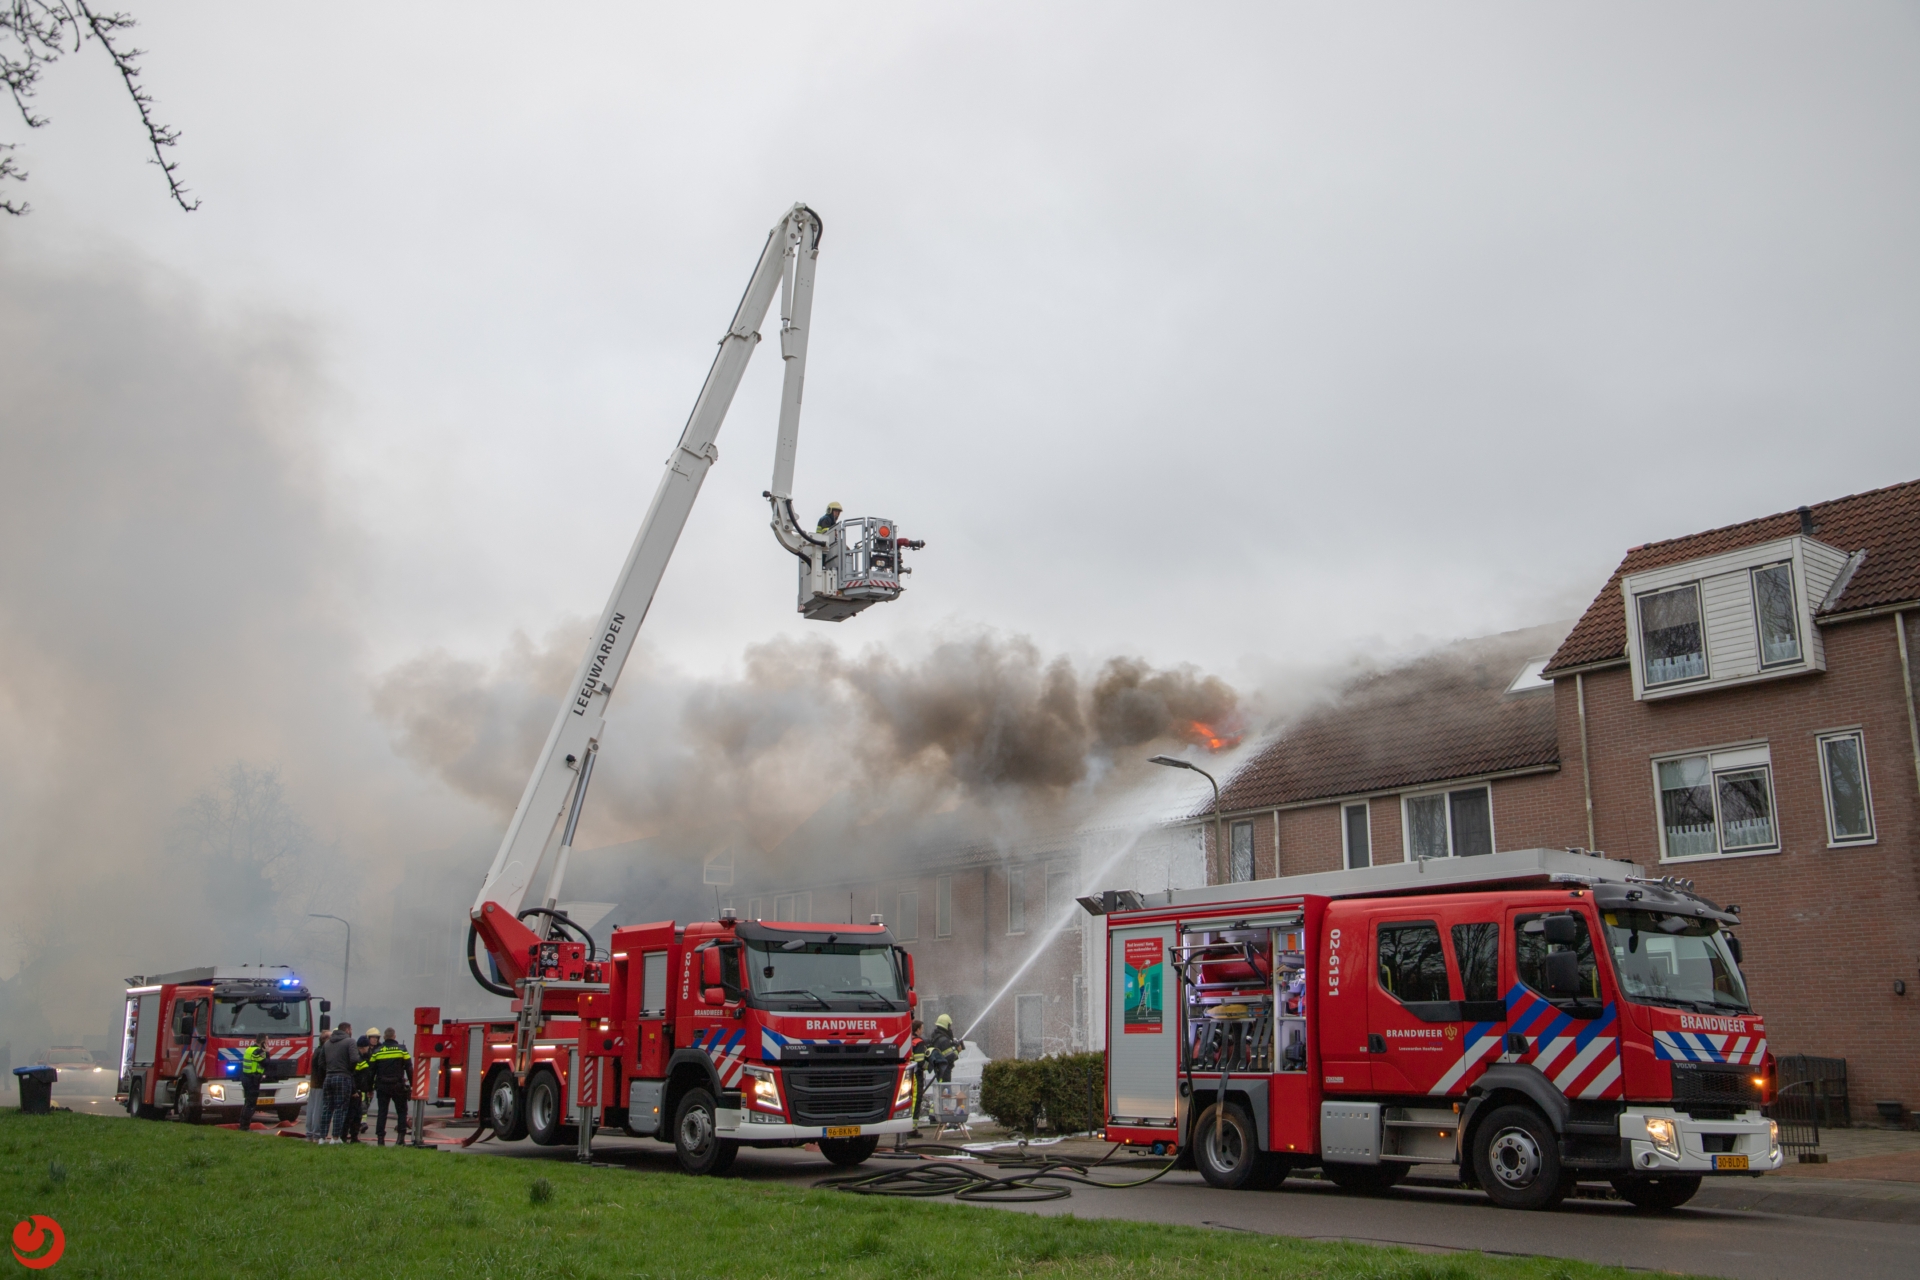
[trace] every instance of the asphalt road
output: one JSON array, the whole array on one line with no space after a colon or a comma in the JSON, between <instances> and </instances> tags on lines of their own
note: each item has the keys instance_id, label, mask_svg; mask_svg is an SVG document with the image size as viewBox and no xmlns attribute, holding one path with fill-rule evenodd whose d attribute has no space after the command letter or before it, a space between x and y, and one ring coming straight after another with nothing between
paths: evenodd
<instances>
[{"instance_id":1,"label":"asphalt road","mask_svg":"<svg viewBox=\"0 0 1920 1280\"><path fill-rule=\"evenodd\" d=\"M1477 1193L1437 1188L1399 1188L1380 1199L1351 1196L1318 1181L1291 1179L1280 1189L1266 1192L1222 1192L1206 1186L1196 1174L1175 1172L1140 1190L1099 1190L1076 1186L1070 1199L1004 1207L1007 1211L1117 1218L1330 1240L1400 1245L1431 1251L1477 1250L1489 1253L1564 1257L1642 1269L1756 1280L1807 1280L1807 1276L1841 1275L1853 1280L1911 1280L1920 1254L1920 1226L1689 1207L1666 1215L1645 1215L1615 1201L1570 1200L1554 1213L1500 1211ZM747 1150L740 1153L730 1176L804 1186L840 1171L809 1150ZM675 1169L671 1148L647 1140L602 1137L594 1144L596 1162L664 1173ZM571 1160L573 1149L490 1142L475 1145L473 1152L517 1158ZM899 1167L903 1162L874 1159L862 1171Z\"/></svg>"}]
</instances>

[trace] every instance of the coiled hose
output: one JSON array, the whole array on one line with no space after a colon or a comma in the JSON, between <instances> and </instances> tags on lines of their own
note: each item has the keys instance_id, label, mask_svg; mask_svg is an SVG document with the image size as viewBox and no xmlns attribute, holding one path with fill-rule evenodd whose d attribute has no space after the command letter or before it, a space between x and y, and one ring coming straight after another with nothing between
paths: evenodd
<instances>
[{"instance_id":1,"label":"coiled hose","mask_svg":"<svg viewBox=\"0 0 1920 1280\"><path fill-rule=\"evenodd\" d=\"M931 1157L913 1166L874 1173L839 1175L819 1180L812 1185L856 1194L913 1198L937 1198L949 1195L961 1202L1032 1203L1069 1198L1072 1185L1038 1185L1043 1182L1072 1184L1107 1189L1127 1189L1151 1184L1174 1168L1176 1161L1145 1157L1113 1159L1122 1144L1116 1143L1106 1156L1094 1161L1053 1158L1037 1159L1023 1152L1000 1155L941 1144L914 1144L906 1150ZM1105 1181L1091 1176L1095 1168L1134 1168L1145 1166L1156 1169L1148 1177L1122 1182ZM997 1175L970 1167L973 1160L1020 1171ZM971 1157L969 1165L938 1158L939 1154Z\"/></svg>"}]
</instances>

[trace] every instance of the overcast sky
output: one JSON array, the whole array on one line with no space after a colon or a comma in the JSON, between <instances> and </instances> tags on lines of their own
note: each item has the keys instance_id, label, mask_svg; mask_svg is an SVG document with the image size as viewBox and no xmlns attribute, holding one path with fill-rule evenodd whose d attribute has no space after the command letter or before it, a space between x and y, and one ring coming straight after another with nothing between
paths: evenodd
<instances>
[{"instance_id":1,"label":"overcast sky","mask_svg":"<svg viewBox=\"0 0 1920 1280\"><path fill-rule=\"evenodd\" d=\"M91 48L52 69L40 104L53 123L20 140L34 213L0 227L15 249L45 262L116 256L179 277L224 324L295 323L321 352L314 464L339 527L370 674L437 646L475 656L600 608L769 226L797 199L826 220L797 486L800 505L888 515L928 543L903 601L838 627L841 643L896 643L985 625L1088 659L1125 651L1252 681L1271 667L1394 652L1576 614L1628 546L1918 476L1920 31L1913 4L1142 6L644 6L134 4L148 80L200 211L170 206L112 70ZM755 360L647 629L666 657L696 672L723 671L756 639L798 630L791 564L764 527L779 360L771 342Z\"/></svg>"}]
</instances>

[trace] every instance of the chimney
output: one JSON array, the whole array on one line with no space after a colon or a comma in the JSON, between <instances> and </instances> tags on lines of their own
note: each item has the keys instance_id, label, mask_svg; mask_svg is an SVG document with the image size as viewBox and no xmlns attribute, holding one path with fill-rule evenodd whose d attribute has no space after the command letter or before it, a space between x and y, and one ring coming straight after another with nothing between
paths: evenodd
<instances>
[{"instance_id":1,"label":"chimney","mask_svg":"<svg viewBox=\"0 0 1920 1280\"><path fill-rule=\"evenodd\" d=\"M1797 512L1799 519L1800 533L1805 536L1812 536L1816 530L1810 507L1803 505L1797 508Z\"/></svg>"}]
</instances>

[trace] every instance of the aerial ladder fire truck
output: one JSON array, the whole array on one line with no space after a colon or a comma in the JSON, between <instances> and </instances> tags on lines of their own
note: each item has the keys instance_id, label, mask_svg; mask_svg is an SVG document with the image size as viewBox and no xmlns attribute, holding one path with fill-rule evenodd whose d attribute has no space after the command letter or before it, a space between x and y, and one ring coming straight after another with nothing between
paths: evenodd
<instances>
[{"instance_id":1,"label":"aerial ladder fire truck","mask_svg":"<svg viewBox=\"0 0 1920 1280\"><path fill-rule=\"evenodd\" d=\"M1451 1166L1503 1208L1550 1209L1582 1181L1609 1182L1630 1204L1657 1211L1682 1205L1709 1176L1755 1176L1783 1165L1777 1125L1763 1114L1776 1080L1763 1017L1751 1007L1740 969L1739 907L1714 904L1676 877L1645 878L1634 865L1579 851L1530 849L1146 894L1116 890L1079 900L1105 926L1108 960L1107 1137L1187 1152L1208 1182L1225 1189L1270 1184L1306 1167L1351 1192L1381 1193L1420 1164Z\"/></svg>"},{"instance_id":2,"label":"aerial ladder fire truck","mask_svg":"<svg viewBox=\"0 0 1920 1280\"><path fill-rule=\"evenodd\" d=\"M751 921L659 922L614 929L607 954L561 909L560 892L605 725L606 707L708 470L718 461L715 440L778 291L784 375L769 500L773 535L798 561L798 611L807 619L838 622L902 594L909 542L890 517L852 517L810 531L795 517L792 488L821 220L797 203L771 232L475 902L467 942L468 967L483 989L512 1001L505 1019L441 1019L437 1008L416 1009L412 1095L416 1142L427 1100L449 1103L501 1138L557 1144L572 1136L583 1159L600 1125L673 1142L681 1168L698 1175L724 1172L741 1146L818 1146L836 1164L858 1164L883 1136L912 1129L912 1081L908 1066L914 965L877 917L865 925ZM535 905L522 905L541 866L548 874ZM483 971L474 943L483 944L491 972Z\"/></svg>"}]
</instances>

